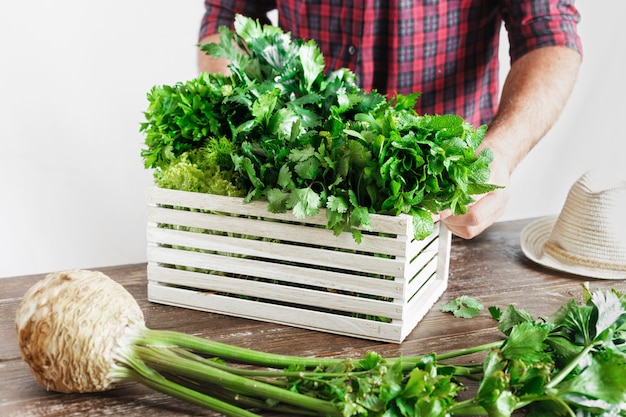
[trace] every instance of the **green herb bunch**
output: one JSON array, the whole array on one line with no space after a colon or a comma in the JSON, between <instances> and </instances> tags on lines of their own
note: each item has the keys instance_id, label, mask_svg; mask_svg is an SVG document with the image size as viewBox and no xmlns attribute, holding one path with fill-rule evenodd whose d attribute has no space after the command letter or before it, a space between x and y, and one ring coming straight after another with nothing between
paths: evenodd
<instances>
[{"instance_id":1,"label":"green herb bunch","mask_svg":"<svg viewBox=\"0 0 626 417\"><path fill-rule=\"evenodd\" d=\"M316 415L344 417L434 417L471 416L510 417L519 409L528 417L609 417L626 416L626 295L615 290L597 290L592 292L584 285L582 300L570 299L549 317L536 318L528 311L509 305L504 308L490 307L489 312L497 321L503 340L445 353L386 358L375 352L366 353L361 359L284 357L223 345L216 357L207 351L209 359L198 359L194 366L208 365L253 380L259 388L265 381L301 397L288 405L279 399L253 390L244 394L239 385L231 387L205 386L206 392L229 403L252 409L262 409L294 415ZM173 351L171 360L156 359L147 363L168 373L178 361ZM254 364L254 370L233 366L234 362ZM470 356L480 353L483 358L480 362L469 361ZM240 411L229 415L258 416ZM189 380L190 386L199 387L199 383ZM158 345L148 340L148 347Z\"/></svg>"},{"instance_id":2,"label":"green herb bunch","mask_svg":"<svg viewBox=\"0 0 626 417\"><path fill-rule=\"evenodd\" d=\"M326 209L329 228L337 234L349 229L360 242L360 229L368 229L371 213L396 215L403 213L413 216L416 238L422 239L433 231L432 214L449 209L455 214L465 213L473 195L489 192L498 187L488 184L492 154L487 148L477 154L477 148L484 138L486 126L475 128L456 115L418 115L413 108L420 94L388 98L374 91L367 92L357 86L354 74L345 68L325 74L324 58L315 42L293 39L279 28L237 15L234 31L221 27L220 43L202 45L202 50L213 56L230 60L230 75L202 73L195 79L170 86L154 86L148 95L149 105L141 130L147 135L142 153L146 168L154 168L157 185L181 190L245 196L246 201L265 199L271 212L291 211L298 218L316 214L321 207Z\"/></svg>"},{"instance_id":3,"label":"green herb bunch","mask_svg":"<svg viewBox=\"0 0 626 417\"><path fill-rule=\"evenodd\" d=\"M503 311L493 307L489 309L492 316L499 320L499 329L508 337L500 347L489 351L482 364L483 372L475 399L469 402L479 405L491 416L509 416L516 409L525 408L528 417L561 416L626 416L626 296L617 290L590 292L586 283L583 287L582 302L572 299L563 305L548 318L534 319L530 313L510 305Z\"/></svg>"},{"instance_id":4,"label":"green herb bunch","mask_svg":"<svg viewBox=\"0 0 626 417\"><path fill-rule=\"evenodd\" d=\"M451 352L395 359L382 357L375 353L368 353L358 362L347 361L324 369L324 376L304 373L293 379L290 389L336 403L341 408L343 416L364 416L401 417L405 416L438 417L480 415L495 417L509 417L517 410L524 410L527 417L553 417L557 416L606 417L626 416L626 295L615 290L592 291L584 284L582 300L571 299L549 317L537 318L527 311L508 304L504 310L497 307L489 307L490 315L496 320L505 340ZM481 364L469 364L454 360L479 352L485 353ZM467 389L467 381L476 381L476 391L465 400L456 399L460 392ZM304 367L291 369L304 371Z\"/></svg>"}]
</instances>

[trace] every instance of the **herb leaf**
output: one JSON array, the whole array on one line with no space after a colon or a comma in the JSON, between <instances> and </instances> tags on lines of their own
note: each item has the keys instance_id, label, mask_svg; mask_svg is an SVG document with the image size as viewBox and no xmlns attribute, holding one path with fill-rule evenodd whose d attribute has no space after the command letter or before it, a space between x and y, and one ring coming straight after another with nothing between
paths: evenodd
<instances>
[{"instance_id":1,"label":"herb leaf","mask_svg":"<svg viewBox=\"0 0 626 417\"><path fill-rule=\"evenodd\" d=\"M484 307L481 302L471 297L464 295L456 298L443 305L440 310L443 312L448 312L452 313L455 317L464 318L472 318L478 316Z\"/></svg>"}]
</instances>

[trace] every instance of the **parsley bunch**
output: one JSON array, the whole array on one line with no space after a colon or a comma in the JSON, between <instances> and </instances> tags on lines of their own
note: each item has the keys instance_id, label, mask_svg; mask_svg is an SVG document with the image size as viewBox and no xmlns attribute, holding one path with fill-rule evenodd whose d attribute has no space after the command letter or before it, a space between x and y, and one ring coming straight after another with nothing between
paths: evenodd
<instances>
[{"instance_id":1,"label":"parsley bunch","mask_svg":"<svg viewBox=\"0 0 626 417\"><path fill-rule=\"evenodd\" d=\"M527 311L508 304L504 309L489 307L490 312L503 336L504 340L444 353L386 358L374 352L367 353L360 359L323 358L324 364L311 365L295 361L281 373L287 382L284 389L334 404L338 412L319 411L319 415L374 417L432 417L473 416L510 417L517 410L524 410L527 417L611 417L626 416L626 295L615 290L597 290L592 292L584 285L582 300L570 299L549 317L537 318ZM281 372L249 372L245 375L263 377L265 382L272 377L280 378ZM483 362L473 363L463 358L479 353L483 354ZM459 399L460 393L469 389L465 382L474 381L476 387ZM290 410L293 415L307 415L302 411ZM244 356L237 352L237 359Z\"/></svg>"},{"instance_id":2,"label":"parsley bunch","mask_svg":"<svg viewBox=\"0 0 626 417\"><path fill-rule=\"evenodd\" d=\"M293 39L279 28L237 15L234 31L221 27L220 43L201 45L204 52L230 61L230 75L202 73L195 79L170 86L154 86L148 95L149 105L141 129L146 135L142 154L147 168L154 168L157 185L189 191L207 190L237 195L232 186L247 200L267 199L269 211L277 212L291 211L298 218L316 214L321 207L326 209L329 228L338 234L349 229L360 242L362 229L369 229L370 213L396 215L404 213L412 216L416 238L421 239L433 232L432 214L449 209L455 214L464 214L474 195L488 192L498 187L488 184L492 154L488 148L477 154L477 147L484 138L486 126L475 128L456 115L418 115L413 108L420 94L388 98L374 91L367 92L357 86L354 74L345 68L325 74L325 61L315 42ZM204 170L210 166L211 175L187 174L188 170ZM207 186L216 179L221 186Z\"/></svg>"},{"instance_id":3,"label":"parsley bunch","mask_svg":"<svg viewBox=\"0 0 626 417\"><path fill-rule=\"evenodd\" d=\"M561 416L626 416L626 296L617 290L591 292L584 284L582 302L574 299L564 304L550 318L534 319L530 313L510 305L503 311L494 307L490 308L491 315L499 321L499 329L508 337L499 348L490 350L483 362L483 373L475 399L455 405L453 414L466 414L476 405L490 416L510 416L514 410L524 408L528 417Z\"/></svg>"}]
</instances>

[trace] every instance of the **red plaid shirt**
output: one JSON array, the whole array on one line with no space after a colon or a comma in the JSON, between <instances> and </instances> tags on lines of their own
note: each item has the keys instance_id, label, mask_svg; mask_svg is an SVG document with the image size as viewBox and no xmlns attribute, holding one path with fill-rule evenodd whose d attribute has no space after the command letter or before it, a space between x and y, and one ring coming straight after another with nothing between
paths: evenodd
<instances>
[{"instance_id":1,"label":"red plaid shirt","mask_svg":"<svg viewBox=\"0 0 626 417\"><path fill-rule=\"evenodd\" d=\"M384 94L422 92L416 111L424 114L459 114L475 125L489 123L495 114L499 93L498 64L498 44L501 25L504 20L510 43L510 56L513 61L535 48L556 45L565 46L581 52L581 43L575 27L580 18L572 0L452 0L448 1L374 0L331 1L317 0L205 0L206 13L202 21L200 37L216 33L221 25L232 27L235 13L266 21L266 12L278 8L279 26L291 33L294 38L315 39L323 53L328 67L332 69L346 67L354 71L361 86L367 90L375 89Z\"/></svg>"}]
</instances>

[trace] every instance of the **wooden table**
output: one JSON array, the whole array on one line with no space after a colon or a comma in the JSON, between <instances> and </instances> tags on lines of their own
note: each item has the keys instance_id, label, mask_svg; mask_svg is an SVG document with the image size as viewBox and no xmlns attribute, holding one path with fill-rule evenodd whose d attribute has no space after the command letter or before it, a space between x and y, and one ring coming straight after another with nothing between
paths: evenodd
<instances>
[{"instance_id":1,"label":"wooden table","mask_svg":"<svg viewBox=\"0 0 626 417\"><path fill-rule=\"evenodd\" d=\"M147 326L157 329L173 329L236 345L278 353L317 356L357 357L371 350L390 356L423 354L433 351L439 353L498 340L500 336L495 323L485 310L480 317L468 320L456 318L439 310L442 304L462 295L474 296L486 306L505 306L512 303L538 316L551 314L563 303L573 297L580 297L582 283L589 281L592 288L615 288L626 292L626 283L621 281L590 280L543 268L527 260L521 251L519 241L520 231L530 220L497 223L480 236L470 241L454 238L452 245L449 282L449 288L440 300L402 344L383 343L311 331L273 324L154 304L147 300L145 263L99 269L122 284L135 296L145 313ZM216 416L214 413L155 392L138 384L131 384L106 393L71 395L48 392L36 382L21 359L16 340L14 314L24 292L44 275L0 279L0 416L133 416L137 415L164 416Z\"/></svg>"}]
</instances>

